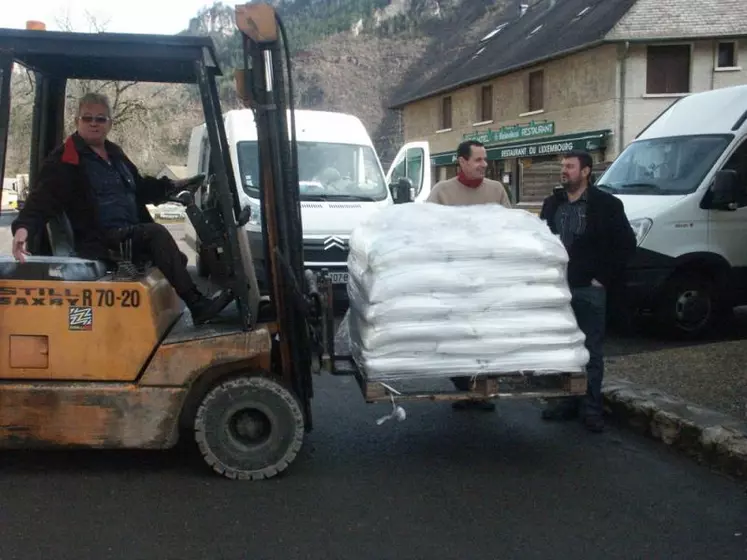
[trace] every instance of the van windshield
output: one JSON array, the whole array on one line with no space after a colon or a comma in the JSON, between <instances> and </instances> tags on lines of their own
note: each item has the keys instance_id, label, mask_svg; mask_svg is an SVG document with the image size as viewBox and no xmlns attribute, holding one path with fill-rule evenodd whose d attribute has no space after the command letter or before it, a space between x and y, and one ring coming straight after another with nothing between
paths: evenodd
<instances>
[{"instance_id":1,"label":"van windshield","mask_svg":"<svg viewBox=\"0 0 747 560\"><path fill-rule=\"evenodd\" d=\"M301 200L347 200L378 201L385 200L388 195L384 177L374 151L371 147L359 145L307 142L297 142L300 196ZM243 188L249 197L259 198L259 161L257 141L242 141L237 144L238 160Z\"/></svg>"},{"instance_id":2,"label":"van windshield","mask_svg":"<svg viewBox=\"0 0 747 560\"><path fill-rule=\"evenodd\" d=\"M734 137L730 135L702 135L700 136L683 136L651 139L638 141L630 144L597 181L597 186L615 194L636 195L649 195L653 194L670 195L680 195L692 193L696 190L709 170Z\"/></svg>"}]
</instances>

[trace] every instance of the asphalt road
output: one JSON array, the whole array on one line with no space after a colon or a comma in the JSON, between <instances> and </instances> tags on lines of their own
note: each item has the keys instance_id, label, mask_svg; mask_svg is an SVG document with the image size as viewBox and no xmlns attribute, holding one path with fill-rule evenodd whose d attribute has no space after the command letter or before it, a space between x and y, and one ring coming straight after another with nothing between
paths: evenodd
<instances>
[{"instance_id":1,"label":"asphalt road","mask_svg":"<svg viewBox=\"0 0 747 560\"><path fill-rule=\"evenodd\" d=\"M613 428L602 435L589 434L577 424L547 425L538 419L537 408L529 403L506 403L496 413L456 413L446 404L420 403L406 407L408 418L401 424L375 425L376 418L387 412L385 405L364 405L352 380L325 377L317 384L316 429L285 476L254 484L218 479L190 452L4 452L0 469L0 493L2 497L0 555L5 560L105 558L172 559L381 559L614 558L741 559L747 556L747 504L743 487L673 454L661 446Z\"/></svg>"},{"instance_id":2,"label":"asphalt road","mask_svg":"<svg viewBox=\"0 0 747 560\"><path fill-rule=\"evenodd\" d=\"M395 559L614 558L741 559L747 557L747 498L744 485L711 472L657 444L612 426L602 435L589 434L577 424L543 424L536 403L502 402L495 413L453 411L448 404L404 404L408 415L405 422L376 425L376 419L388 412L388 405L366 405L351 378L319 377L315 402L315 429L308 437L300 455L283 476L259 483L232 482L215 476L190 448L164 452L3 452L0 461L0 559L11 560L104 558L167 559ZM0 247L6 255L10 235L0 231Z\"/></svg>"}]
</instances>

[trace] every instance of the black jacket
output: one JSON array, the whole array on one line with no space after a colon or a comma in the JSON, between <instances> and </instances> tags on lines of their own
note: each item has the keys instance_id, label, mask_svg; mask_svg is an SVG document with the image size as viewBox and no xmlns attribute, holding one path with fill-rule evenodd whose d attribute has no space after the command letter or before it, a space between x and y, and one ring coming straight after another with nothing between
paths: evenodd
<instances>
[{"instance_id":1,"label":"black jacket","mask_svg":"<svg viewBox=\"0 0 747 560\"><path fill-rule=\"evenodd\" d=\"M90 181L80 163L80 153L85 147L84 141L75 133L45 159L36 182L32 187L24 206L11 226L13 234L22 227L28 230L29 247L33 246L36 236L42 233L45 225L53 217L64 210L69 220L75 237L75 250L77 255L88 258L106 258L109 253L98 217L97 203ZM120 159L131 171L137 187L137 209L140 223L153 222L145 204L158 204L167 201L167 194L173 187L173 182L167 178L159 179L141 176L134 164L129 160L119 146L107 140L106 147L111 156Z\"/></svg>"},{"instance_id":2,"label":"black jacket","mask_svg":"<svg viewBox=\"0 0 747 560\"><path fill-rule=\"evenodd\" d=\"M568 282L571 288L589 286L594 278L606 287L610 287L622 281L627 263L634 253L637 245L635 235L625 214L622 202L616 197L591 185L588 189L586 227L585 232L576 240L569 251ZM541 219L545 220L553 233L558 234L555 224L555 213L564 199L564 193L561 187L557 187L552 195L544 200L540 215Z\"/></svg>"}]
</instances>

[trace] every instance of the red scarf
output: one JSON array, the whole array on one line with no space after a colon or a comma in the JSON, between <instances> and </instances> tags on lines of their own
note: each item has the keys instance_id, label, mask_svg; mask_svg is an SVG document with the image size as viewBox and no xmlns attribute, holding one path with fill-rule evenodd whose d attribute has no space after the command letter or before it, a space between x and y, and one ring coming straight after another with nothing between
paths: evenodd
<instances>
[{"instance_id":1,"label":"red scarf","mask_svg":"<svg viewBox=\"0 0 747 560\"><path fill-rule=\"evenodd\" d=\"M473 188L477 188L482 184L483 180L482 178L475 179L471 179L465 176L462 170L460 170L457 177L459 182L468 187Z\"/></svg>"}]
</instances>

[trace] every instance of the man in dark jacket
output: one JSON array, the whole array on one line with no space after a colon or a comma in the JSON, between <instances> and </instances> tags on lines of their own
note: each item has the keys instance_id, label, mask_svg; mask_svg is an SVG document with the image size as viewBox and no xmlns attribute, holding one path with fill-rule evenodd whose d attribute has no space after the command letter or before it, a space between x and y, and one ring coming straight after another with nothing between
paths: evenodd
<instances>
[{"instance_id":1,"label":"man in dark jacket","mask_svg":"<svg viewBox=\"0 0 747 560\"><path fill-rule=\"evenodd\" d=\"M133 256L150 260L158 267L190 309L195 324L205 322L219 313L234 298L229 291L222 292L209 299L198 290L187 270L187 257L179 251L177 244L167 229L153 220L145 205L165 202L170 194L195 185L198 177L177 181L142 176L120 147L106 139L112 125L109 101L105 95L89 93L80 100L77 117L77 131L48 156L23 208L12 225L14 257L21 262L25 260L27 240L40 233L50 219L65 211L74 234L74 249L77 256L97 260L109 260L125 241L131 243Z\"/></svg>"},{"instance_id":2,"label":"man in dark jacket","mask_svg":"<svg viewBox=\"0 0 747 560\"><path fill-rule=\"evenodd\" d=\"M543 203L540 218L546 221L552 232L559 236L569 253L568 282L572 295L572 307L580 329L584 332L590 357L587 367L587 392L582 405L581 398L562 399L542 412L546 420L574 418L581 413L586 427L594 432L603 430L603 415L602 386L604 368L603 347L605 329L607 291L622 278L626 264L636 249L636 238L619 199L589 183L593 160L587 152L575 151L567 154L562 161L561 184Z\"/></svg>"}]
</instances>

